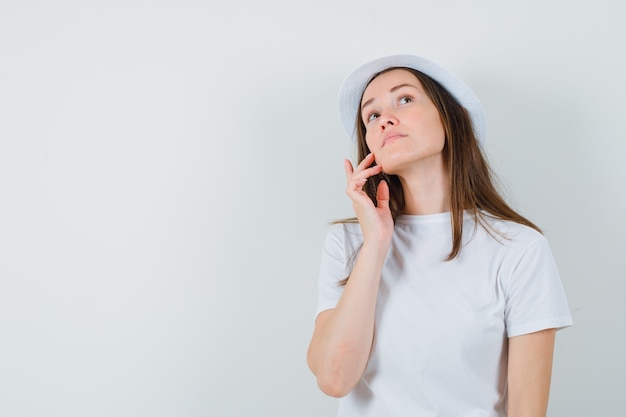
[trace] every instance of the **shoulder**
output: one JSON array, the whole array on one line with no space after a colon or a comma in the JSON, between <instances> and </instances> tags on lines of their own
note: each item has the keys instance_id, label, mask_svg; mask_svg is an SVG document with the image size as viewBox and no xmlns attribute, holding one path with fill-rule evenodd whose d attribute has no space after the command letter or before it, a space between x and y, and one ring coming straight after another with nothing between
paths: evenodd
<instances>
[{"instance_id":1,"label":"shoulder","mask_svg":"<svg viewBox=\"0 0 626 417\"><path fill-rule=\"evenodd\" d=\"M347 222L345 223L336 223L331 225L327 233L324 245L325 251L333 253L337 256L352 254L362 244L363 238L359 224L355 222Z\"/></svg>"},{"instance_id":2,"label":"shoulder","mask_svg":"<svg viewBox=\"0 0 626 417\"><path fill-rule=\"evenodd\" d=\"M359 223L355 221L347 221L345 222L339 222L331 224L329 229L327 235L333 235L340 236L338 235L357 236L361 236L361 231Z\"/></svg>"},{"instance_id":3,"label":"shoulder","mask_svg":"<svg viewBox=\"0 0 626 417\"><path fill-rule=\"evenodd\" d=\"M495 237L500 243L500 274L503 281L512 283L519 280L521 276L527 276L528 280L541 279L547 275L558 277L558 273L552 251L547 238L540 232L528 226L511 221L490 218L486 220L496 233Z\"/></svg>"},{"instance_id":4,"label":"shoulder","mask_svg":"<svg viewBox=\"0 0 626 417\"><path fill-rule=\"evenodd\" d=\"M531 227L508 220L497 219L487 214L480 219L483 239L484 245L483 249L491 248L494 252L495 256L499 259L503 266L508 266L512 270L521 262L552 262L553 255L547 238L539 231Z\"/></svg>"},{"instance_id":5,"label":"shoulder","mask_svg":"<svg viewBox=\"0 0 626 417\"><path fill-rule=\"evenodd\" d=\"M493 217L488 214L483 214L482 219L486 224L485 225L489 232L495 233L495 237L502 241L505 245L522 250L524 248L530 246L547 244L547 239L542 233L533 228L513 221L498 219Z\"/></svg>"}]
</instances>

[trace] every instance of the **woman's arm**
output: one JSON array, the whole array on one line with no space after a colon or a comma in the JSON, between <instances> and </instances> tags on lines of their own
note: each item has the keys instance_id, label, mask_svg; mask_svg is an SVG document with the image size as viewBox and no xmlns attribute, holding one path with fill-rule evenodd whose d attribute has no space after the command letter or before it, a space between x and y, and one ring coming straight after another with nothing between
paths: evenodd
<instances>
[{"instance_id":1,"label":"woman's arm","mask_svg":"<svg viewBox=\"0 0 626 417\"><path fill-rule=\"evenodd\" d=\"M368 178L379 173L382 169L378 166L369 167L374 161L374 156L370 153L354 170L350 161L344 161L348 185L345 192L352 200L354 210L357 216L363 237L363 242L353 269L335 308L321 312L317 317L314 331L307 355L307 360L310 368L317 378L318 385L323 392L334 397L341 397L347 395L357 383L364 371L368 360L373 340L376 303L382 268L390 245L394 225L389 206L389 187L383 180L378 185L376 206L362 188Z\"/></svg>"},{"instance_id":2,"label":"woman's arm","mask_svg":"<svg viewBox=\"0 0 626 417\"><path fill-rule=\"evenodd\" d=\"M318 385L325 394L335 397L344 397L354 387L363 373L369 357L373 339L375 315L375 309L381 270L387 252L376 247L364 245L361 249L353 270L336 307L322 312L317 316L314 332L308 351L307 360L310 368L317 378Z\"/></svg>"},{"instance_id":3,"label":"woman's arm","mask_svg":"<svg viewBox=\"0 0 626 417\"><path fill-rule=\"evenodd\" d=\"M551 377L554 346L556 329L547 329L541 331L509 338L508 365L508 417L546 417Z\"/></svg>"}]
</instances>

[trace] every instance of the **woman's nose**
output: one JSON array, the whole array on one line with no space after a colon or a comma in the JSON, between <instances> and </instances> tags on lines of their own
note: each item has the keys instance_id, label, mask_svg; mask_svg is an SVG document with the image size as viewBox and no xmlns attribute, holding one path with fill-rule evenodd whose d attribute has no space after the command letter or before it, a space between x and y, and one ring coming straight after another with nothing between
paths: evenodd
<instances>
[{"instance_id":1,"label":"woman's nose","mask_svg":"<svg viewBox=\"0 0 626 417\"><path fill-rule=\"evenodd\" d=\"M398 120L393 113L388 111L388 112L383 113L380 118L381 120L381 126L383 130L387 128L388 127L395 126L398 124Z\"/></svg>"}]
</instances>

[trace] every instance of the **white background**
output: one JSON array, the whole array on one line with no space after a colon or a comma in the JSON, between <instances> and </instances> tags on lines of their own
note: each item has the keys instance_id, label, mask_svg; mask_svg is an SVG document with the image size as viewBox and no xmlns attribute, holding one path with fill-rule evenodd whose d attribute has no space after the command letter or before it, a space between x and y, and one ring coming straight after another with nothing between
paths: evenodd
<instances>
[{"instance_id":1,"label":"white background","mask_svg":"<svg viewBox=\"0 0 626 417\"><path fill-rule=\"evenodd\" d=\"M553 247L576 325L558 334L549 416L622 416L626 408L624 323L626 178L624 105L626 69L624 7L619 0L434 1L414 0L276 1L30 1L0 1L0 417L41 416L224 416L312 417L335 415L337 402L319 392L304 358L312 329L320 249L329 221L352 214L343 190L342 158L354 156L335 111L336 91L344 76L363 61L393 53L418 53L435 60L464 79L482 99L488 118L488 152L509 202L543 228Z\"/></svg>"}]
</instances>

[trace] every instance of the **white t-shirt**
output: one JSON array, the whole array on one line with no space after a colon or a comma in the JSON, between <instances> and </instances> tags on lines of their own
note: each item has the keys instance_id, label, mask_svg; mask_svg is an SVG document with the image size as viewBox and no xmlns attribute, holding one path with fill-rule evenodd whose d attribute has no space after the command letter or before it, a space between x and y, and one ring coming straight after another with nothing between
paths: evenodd
<instances>
[{"instance_id":1,"label":"white t-shirt","mask_svg":"<svg viewBox=\"0 0 626 417\"><path fill-rule=\"evenodd\" d=\"M420 216L398 216L393 238L382 272L376 309L375 335L370 358L362 378L351 392L340 400L339 417L434 416L501 417L506 415L506 378L508 338L549 328L563 328L573 323L552 253L544 236L531 228L512 222L487 218L488 223L503 236L487 231L480 225L476 227L472 216L466 213L464 217L463 246L459 256L451 261L444 261L451 249L451 226L449 213ZM350 275L362 238L359 224L338 224L331 228L324 244L319 283L319 299L317 313L335 307L344 289L336 283Z\"/></svg>"}]
</instances>

